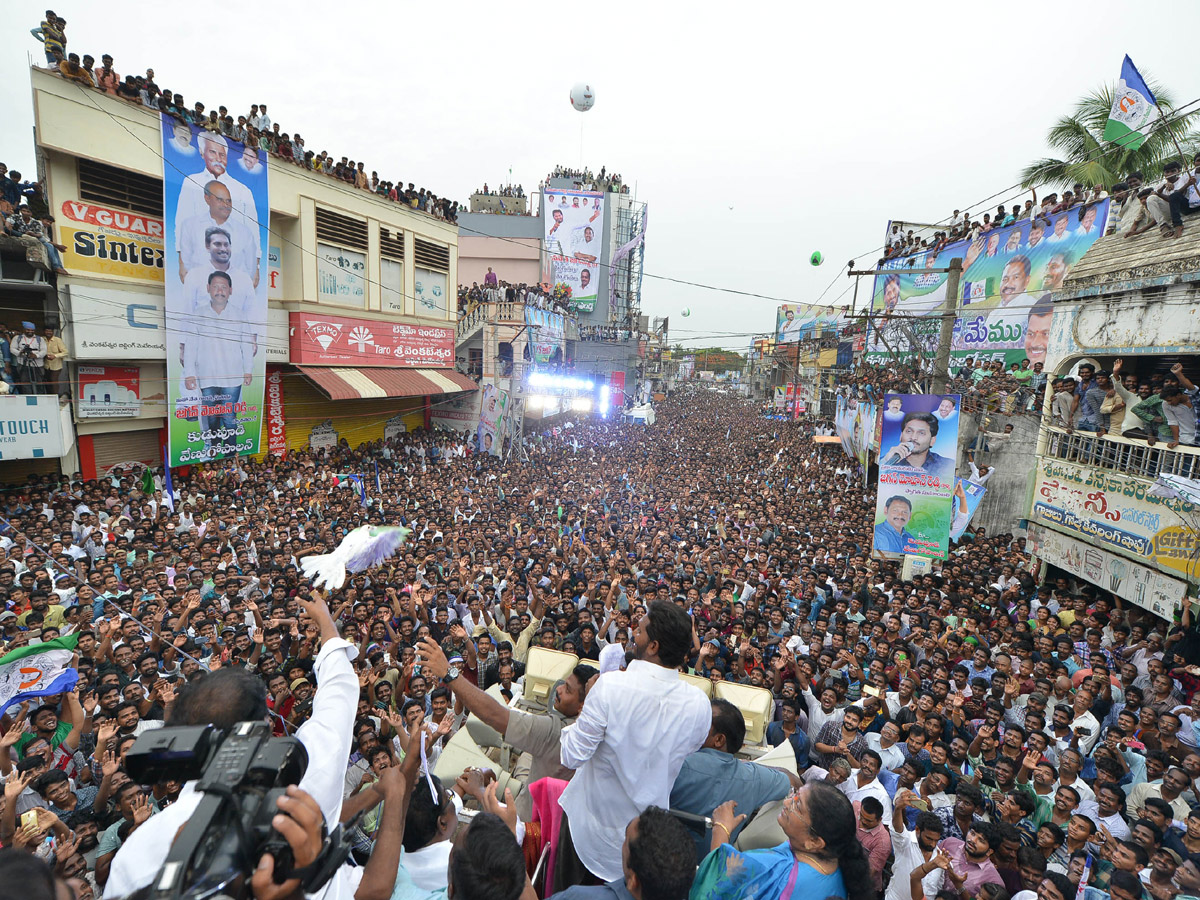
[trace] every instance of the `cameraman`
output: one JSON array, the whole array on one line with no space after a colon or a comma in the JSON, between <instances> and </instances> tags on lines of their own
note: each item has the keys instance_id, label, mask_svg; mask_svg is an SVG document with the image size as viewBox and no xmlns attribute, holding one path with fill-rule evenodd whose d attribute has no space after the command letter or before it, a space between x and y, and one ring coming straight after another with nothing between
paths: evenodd
<instances>
[{"instance_id":1,"label":"cameraman","mask_svg":"<svg viewBox=\"0 0 1200 900\"><path fill-rule=\"evenodd\" d=\"M319 680L311 717L295 732L309 754L308 766L299 786L316 802L330 828L336 826L340 819L344 773L348 762L360 684L351 664L357 650L339 635L322 594L314 588L310 595L298 598L308 616L320 628L321 646L312 670ZM178 695L167 726L190 726L211 724L226 730L241 721L268 720L264 682L242 668L223 668L186 685ZM155 816L151 827L134 830L113 859L104 895L107 899L123 897L151 883L166 858L178 830L186 823L202 799L192 782L185 785L177 801ZM324 890L325 897L339 898L337 877Z\"/></svg>"},{"instance_id":2,"label":"cameraman","mask_svg":"<svg viewBox=\"0 0 1200 900\"><path fill-rule=\"evenodd\" d=\"M20 394L43 394L43 377L44 361L47 354L47 346L45 340L37 335L34 324L25 320L22 324L23 332L12 340L10 350L15 383Z\"/></svg>"}]
</instances>

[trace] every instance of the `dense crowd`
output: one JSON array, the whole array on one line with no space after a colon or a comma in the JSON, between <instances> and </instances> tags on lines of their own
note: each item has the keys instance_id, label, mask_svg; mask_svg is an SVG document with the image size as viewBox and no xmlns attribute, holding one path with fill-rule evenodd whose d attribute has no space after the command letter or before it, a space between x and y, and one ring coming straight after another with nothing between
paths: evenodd
<instances>
[{"instance_id":1,"label":"dense crowd","mask_svg":"<svg viewBox=\"0 0 1200 900\"><path fill-rule=\"evenodd\" d=\"M154 68L147 68L144 75L126 75L123 79L114 68L114 57L103 53L99 67L92 55L66 52L66 21L48 9L45 19L31 33L43 44L47 67L73 82L170 115L181 121L267 152L275 158L339 180L349 185L453 223L457 221L459 204L411 182L381 180L375 170L367 174L365 163L327 153L308 150L301 134L282 132L279 124L271 119L266 103L253 104L247 114L235 116L223 105L211 110L198 101L189 106L181 94L156 84Z\"/></svg>"},{"instance_id":2,"label":"dense crowd","mask_svg":"<svg viewBox=\"0 0 1200 900\"><path fill-rule=\"evenodd\" d=\"M0 633L6 650L76 634L76 689L9 709L0 724L2 871L39 856L76 898L123 895L150 882L199 797L189 784L137 784L122 760L137 736L160 726L270 718L278 734L297 734L312 758L288 813L296 820L356 821L352 857L334 883L361 898L458 896L517 900L544 845L551 847L542 894L658 900L807 896L899 900L1029 897L1071 900L1081 882L1118 900L1191 896L1200 888L1199 633L1189 613L1170 623L1056 571L1041 585L1029 574L1025 538L971 529L945 562L911 581L870 556L874 498L863 492L839 448L812 442L815 424L772 422L731 396L690 388L661 405L652 428L584 418L527 439L527 462L477 455L460 435L417 433L367 445L258 461L243 458L175 471L170 503L160 477L38 478L4 496L0 561ZM404 524L413 530L395 557L327 593L309 589L297 564L363 524ZM426 775L479 720L512 749L519 777L500 798L483 770ZM681 680L677 669L720 684L760 687L771 700L764 745L780 748L767 765L744 760L749 712ZM553 692L549 713L518 708L533 646L573 653L580 662ZM379 488L361 493L347 476L379 465ZM894 377L876 369L863 380L885 390ZM461 807L483 809L454 833Z\"/></svg>"}]
</instances>

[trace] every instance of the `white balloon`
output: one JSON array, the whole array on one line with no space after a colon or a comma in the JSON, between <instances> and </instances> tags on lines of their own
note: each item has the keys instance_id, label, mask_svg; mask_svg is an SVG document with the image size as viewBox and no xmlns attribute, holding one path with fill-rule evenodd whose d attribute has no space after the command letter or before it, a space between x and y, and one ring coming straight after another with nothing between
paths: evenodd
<instances>
[{"instance_id":1,"label":"white balloon","mask_svg":"<svg viewBox=\"0 0 1200 900\"><path fill-rule=\"evenodd\" d=\"M689 317L691 314L691 308L684 308L681 312L681 317Z\"/></svg>"},{"instance_id":2,"label":"white balloon","mask_svg":"<svg viewBox=\"0 0 1200 900\"><path fill-rule=\"evenodd\" d=\"M570 100L571 104L576 111L585 112L589 110L593 107L595 100L595 93L589 84L583 83L578 83L571 89L570 96Z\"/></svg>"}]
</instances>

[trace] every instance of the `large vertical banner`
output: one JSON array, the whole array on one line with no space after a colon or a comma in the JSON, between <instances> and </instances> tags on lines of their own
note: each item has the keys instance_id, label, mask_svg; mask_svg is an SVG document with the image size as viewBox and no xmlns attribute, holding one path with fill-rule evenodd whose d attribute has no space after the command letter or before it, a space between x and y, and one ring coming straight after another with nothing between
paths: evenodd
<instances>
[{"instance_id":1,"label":"large vertical banner","mask_svg":"<svg viewBox=\"0 0 1200 900\"><path fill-rule=\"evenodd\" d=\"M477 447L479 452L497 456L501 456L504 417L506 413L509 395L494 385L483 386L480 415L477 433Z\"/></svg>"},{"instance_id":2,"label":"large vertical banner","mask_svg":"<svg viewBox=\"0 0 1200 900\"><path fill-rule=\"evenodd\" d=\"M865 469L871 440L874 435L875 411L874 403L868 400L861 400L853 396L847 397L837 396L835 411L835 430L846 455Z\"/></svg>"},{"instance_id":3,"label":"large vertical banner","mask_svg":"<svg viewBox=\"0 0 1200 900\"><path fill-rule=\"evenodd\" d=\"M165 296L170 465L177 465L259 452L266 366L269 202L266 153L163 115Z\"/></svg>"},{"instance_id":4,"label":"large vertical banner","mask_svg":"<svg viewBox=\"0 0 1200 900\"><path fill-rule=\"evenodd\" d=\"M573 305L579 312L593 312L598 295L600 266L603 255L604 193L547 189L543 201L545 267L543 279L553 285L564 284L571 288Z\"/></svg>"},{"instance_id":5,"label":"large vertical banner","mask_svg":"<svg viewBox=\"0 0 1200 900\"><path fill-rule=\"evenodd\" d=\"M954 491L960 400L959 395L914 395L886 394L884 402L873 548L879 554L892 557L905 554L943 560L947 556L951 524L951 501Z\"/></svg>"},{"instance_id":6,"label":"large vertical banner","mask_svg":"<svg viewBox=\"0 0 1200 900\"><path fill-rule=\"evenodd\" d=\"M1110 202L1106 199L1053 214L1041 215L981 234L976 240L951 243L938 252L927 251L887 261L882 268L890 270L875 277L872 305L872 326L866 349L867 361L878 362L892 358L888 348L901 358L936 351L947 282L946 273L909 274L908 269L943 268L955 257L963 259L952 347L952 359L960 363L969 356L981 361L1001 360L1007 368L1028 358L1030 365L1046 361L1053 309L1052 294L1060 290L1069 271L1104 232Z\"/></svg>"}]
</instances>

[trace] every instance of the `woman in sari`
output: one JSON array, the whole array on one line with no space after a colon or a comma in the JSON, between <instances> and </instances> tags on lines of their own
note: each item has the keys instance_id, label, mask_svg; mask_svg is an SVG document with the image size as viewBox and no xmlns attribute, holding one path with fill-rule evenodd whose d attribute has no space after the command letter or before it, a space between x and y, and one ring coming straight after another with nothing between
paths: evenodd
<instances>
[{"instance_id":1,"label":"woman in sari","mask_svg":"<svg viewBox=\"0 0 1200 900\"><path fill-rule=\"evenodd\" d=\"M872 900L874 893L867 858L856 836L856 819L850 800L832 784L816 782L803 786L788 797L777 819L788 840L774 848L741 852L724 842L747 816L734 814L735 803L731 800L713 811L712 850L700 865L688 900L790 900L797 897L813 900L836 896L854 900Z\"/></svg>"}]
</instances>

